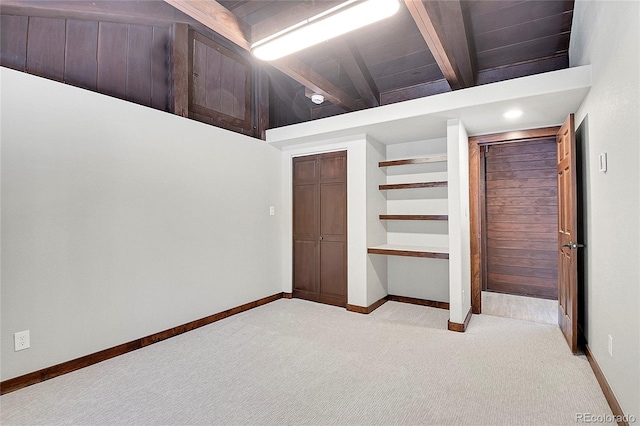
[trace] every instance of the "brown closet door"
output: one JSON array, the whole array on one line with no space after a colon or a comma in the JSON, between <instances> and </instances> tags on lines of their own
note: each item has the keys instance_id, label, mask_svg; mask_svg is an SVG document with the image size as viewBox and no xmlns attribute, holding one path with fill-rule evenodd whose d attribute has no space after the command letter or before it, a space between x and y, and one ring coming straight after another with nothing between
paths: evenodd
<instances>
[{"instance_id":1,"label":"brown closet door","mask_svg":"<svg viewBox=\"0 0 640 426\"><path fill-rule=\"evenodd\" d=\"M346 306L347 296L347 257L346 172L346 152L333 153L295 158L293 162L293 296L301 298L339 306Z\"/></svg>"},{"instance_id":2,"label":"brown closet door","mask_svg":"<svg viewBox=\"0 0 640 426\"><path fill-rule=\"evenodd\" d=\"M491 145L485 155L485 190L486 216L485 221L486 237L486 290L513 294L556 299L558 294L557 223L556 143L554 137L539 140Z\"/></svg>"}]
</instances>

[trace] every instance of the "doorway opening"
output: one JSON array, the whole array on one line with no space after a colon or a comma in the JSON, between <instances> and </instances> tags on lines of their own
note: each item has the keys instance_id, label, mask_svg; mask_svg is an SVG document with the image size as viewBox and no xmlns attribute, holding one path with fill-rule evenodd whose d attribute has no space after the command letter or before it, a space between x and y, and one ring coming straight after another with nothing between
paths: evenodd
<instances>
[{"instance_id":1,"label":"doorway opening","mask_svg":"<svg viewBox=\"0 0 640 426\"><path fill-rule=\"evenodd\" d=\"M344 307L347 303L347 151L340 151L294 158L292 175L293 189L293 297Z\"/></svg>"},{"instance_id":2,"label":"doorway opening","mask_svg":"<svg viewBox=\"0 0 640 426\"><path fill-rule=\"evenodd\" d=\"M548 128L481 136L470 138L470 171L472 194L472 275L474 282L472 289L473 312L514 318L548 324L558 324L558 235L558 215L556 153L556 137L559 127Z\"/></svg>"}]
</instances>

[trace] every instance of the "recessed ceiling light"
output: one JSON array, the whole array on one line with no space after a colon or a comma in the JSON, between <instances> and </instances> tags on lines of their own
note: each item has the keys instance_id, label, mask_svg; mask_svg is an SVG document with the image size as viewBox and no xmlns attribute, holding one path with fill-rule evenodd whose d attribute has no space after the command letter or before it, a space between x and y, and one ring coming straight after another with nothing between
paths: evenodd
<instances>
[{"instance_id":1,"label":"recessed ceiling light","mask_svg":"<svg viewBox=\"0 0 640 426\"><path fill-rule=\"evenodd\" d=\"M520 110L516 109L513 109L508 111L503 114L503 117L510 119L514 119L519 117L524 113Z\"/></svg>"},{"instance_id":2,"label":"recessed ceiling light","mask_svg":"<svg viewBox=\"0 0 640 426\"><path fill-rule=\"evenodd\" d=\"M349 0L337 6L301 22L253 44L251 48L253 55L260 59L267 61L275 60L290 54L373 23L388 17L396 13L400 6L398 0Z\"/></svg>"}]
</instances>

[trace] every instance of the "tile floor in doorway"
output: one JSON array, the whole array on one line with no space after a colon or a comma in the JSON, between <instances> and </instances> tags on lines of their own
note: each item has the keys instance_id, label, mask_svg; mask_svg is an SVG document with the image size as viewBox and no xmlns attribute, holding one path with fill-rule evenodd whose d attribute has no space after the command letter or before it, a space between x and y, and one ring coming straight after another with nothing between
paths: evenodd
<instances>
[{"instance_id":1,"label":"tile floor in doorway","mask_svg":"<svg viewBox=\"0 0 640 426\"><path fill-rule=\"evenodd\" d=\"M558 304L557 300L550 300L491 292L482 291L482 314L511 318L546 324L552 324L557 325L558 308Z\"/></svg>"}]
</instances>

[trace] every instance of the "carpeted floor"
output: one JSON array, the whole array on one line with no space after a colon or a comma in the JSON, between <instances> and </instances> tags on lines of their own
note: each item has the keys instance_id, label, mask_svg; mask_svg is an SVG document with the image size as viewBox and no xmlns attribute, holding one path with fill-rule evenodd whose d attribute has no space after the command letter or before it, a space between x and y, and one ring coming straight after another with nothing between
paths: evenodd
<instances>
[{"instance_id":1,"label":"carpeted floor","mask_svg":"<svg viewBox=\"0 0 640 426\"><path fill-rule=\"evenodd\" d=\"M611 414L609 408L585 357L571 355L557 326L475 314L466 333L446 332L447 311L389 301L368 316L338 308L295 299L283 299L99 364L0 397L2 425L78 424L85 425L339 424L482 425L530 425L575 424L576 413Z\"/></svg>"}]
</instances>

